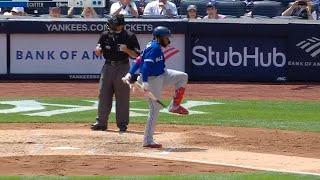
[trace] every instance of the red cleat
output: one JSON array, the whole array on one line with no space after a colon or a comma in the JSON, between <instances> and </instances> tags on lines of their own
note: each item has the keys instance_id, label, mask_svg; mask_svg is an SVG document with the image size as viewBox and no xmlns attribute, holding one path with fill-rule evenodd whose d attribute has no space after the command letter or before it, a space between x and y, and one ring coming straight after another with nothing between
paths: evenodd
<instances>
[{"instance_id":1,"label":"red cleat","mask_svg":"<svg viewBox=\"0 0 320 180\"><path fill-rule=\"evenodd\" d=\"M151 144L143 145L143 147L154 148L162 148L162 145L160 144L155 143Z\"/></svg>"},{"instance_id":2,"label":"red cleat","mask_svg":"<svg viewBox=\"0 0 320 180\"><path fill-rule=\"evenodd\" d=\"M180 105L175 107L174 106L170 106L169 111L169 112L174 113L185 115L189 114L189 111L185 108Z\"/></svg>"}]
</instances>

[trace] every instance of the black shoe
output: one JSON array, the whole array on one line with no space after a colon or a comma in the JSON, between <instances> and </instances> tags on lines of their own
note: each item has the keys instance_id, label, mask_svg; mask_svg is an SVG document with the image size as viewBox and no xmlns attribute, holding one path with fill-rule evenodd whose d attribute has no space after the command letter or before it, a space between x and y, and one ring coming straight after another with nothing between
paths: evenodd
<instances>
[{"instance_id":1,"label":"black shoe","mask_svg":"<svg viewBox=\"0 0 320 180\"><path fill-rule=\"evenodd\" d=\"M125 125L123 125L119 127L119 132L123 132L122 133L127 131L127 126Z\"/></svg>"},{"instance_id":2,"label":"black shoe","mask_svg":"<svg viewBox=\"0 0 320 180\"><path fill-rule=\"evenodd\" d=\"M91 125L91 130L98 131L103 131L107 130L107 126L106 125L102 125L97 122Z\"/></svg>"}]
</instances>

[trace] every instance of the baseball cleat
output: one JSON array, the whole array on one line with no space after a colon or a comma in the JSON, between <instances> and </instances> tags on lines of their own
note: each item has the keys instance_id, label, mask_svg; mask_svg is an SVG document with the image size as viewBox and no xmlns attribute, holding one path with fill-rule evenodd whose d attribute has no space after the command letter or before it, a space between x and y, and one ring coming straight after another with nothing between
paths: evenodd
<instances>
[{"instance_id":1,"label":"baseball cleat","mask_svg":"<svg viewBox=\"0 0 320 180\"><path fill-rule=\"evenodd\" d=\"M169 111L169 112L174 113L185 115L189 114L189 111L185 108L180 105L175 107L174 106L170 106Z\"/></svg>"},{"instance_id":2,"label":"baseball cleat","mask_svg":"<svg viewBox=\"0 0 320 180\"><path fill-rule=\"evenodd\" d=\"M151 144L143 145L143 147L154 148L162 148L162 145L161 144L153 143Z\"/></svg>"}]
</instances>

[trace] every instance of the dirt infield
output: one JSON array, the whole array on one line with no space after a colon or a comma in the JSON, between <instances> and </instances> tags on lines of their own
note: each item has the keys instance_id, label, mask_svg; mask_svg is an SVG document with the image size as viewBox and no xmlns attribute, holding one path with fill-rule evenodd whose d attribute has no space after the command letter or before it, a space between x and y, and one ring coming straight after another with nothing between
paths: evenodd
<instances>
[{"instance_id":1,"label":"dirt infield","mask_svg":"<svg viewBox=\"0 0 320 180\"><path fill-rule=\"evenodd\" d=\"M6 166L0 166L0 174L5 175L140 175L167 174L180 174L214 172L245 172L259 170L273 170L320 174L320 133L314 133L248 128L204 126L157 125L155 138L164 144L164 148L157 150L146 149L141 147L141 141L143 133L143 125L130 124L128 133L119 134L113 124L108 132L94 132L90 131L87 124L15 124L0 124L0 162ZM189 84L186 98L249 99L315 100L320 100L320 85L314 84L307 85L299 84L278 85L240 84L221 84ZM97 97L97 83L0 83L0 97ZM165 97L170 96L170 90L165 90ZM133 96L140 96L136 92Z\"/></svg>"}]
</instances>

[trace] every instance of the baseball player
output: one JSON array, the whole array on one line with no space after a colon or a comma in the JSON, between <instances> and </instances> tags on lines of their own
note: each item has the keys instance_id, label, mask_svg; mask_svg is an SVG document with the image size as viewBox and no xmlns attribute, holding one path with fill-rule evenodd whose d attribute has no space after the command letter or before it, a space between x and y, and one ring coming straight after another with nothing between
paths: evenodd
<instances>
[{"instance_id":1,"label":"baseball player","mask_svg":"<svg viewBox=\"0 0 320 180\"><path fill-rule=\"evenodd\" d=\"M129 81L134 73L140 68L141 75L138 79L138 83L142 81L142 87L144 91L150 91L157 99L161 99L161 92L164 87L170 85L174 85L176 90L172 101L169 107L169 111L173 113L184 114L189 114L188 110L180 105L182 101L185 91L185 87L187 83L188 79L188 75L186 73L178 71L165 68L165 63L164 54L161 47L166 47L170 44L170 40L171 32L167 27L159 26L154 29L153 34L154 37L152 41L148 43L146 47L143 51L139 58L137 58L134 64L130 69L129 74L128 72L122 80ZM148 97L148 101L150 110L145 129L144 135L143 146L153 148L161 148L162 145L154 142L153 138L154 130L155 126L161 106L154 100Z\"/></svg>"}]
</instances>

